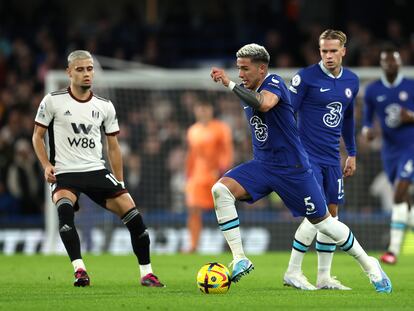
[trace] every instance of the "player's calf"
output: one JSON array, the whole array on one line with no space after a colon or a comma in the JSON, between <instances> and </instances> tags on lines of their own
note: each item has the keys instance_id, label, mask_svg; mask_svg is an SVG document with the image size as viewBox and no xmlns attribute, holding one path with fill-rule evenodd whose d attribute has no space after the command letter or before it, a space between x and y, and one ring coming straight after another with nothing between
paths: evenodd
<instances>
[{"instance_id":1,"label":"player's calf","mask_svg":"<svg viewBox=\"0 0 414 311\"><path fill-rule=\"evenodd\" d=\"M134 252L138 259L140 265L146 265L150 263L150 240L148 234L147 229L144 223L141 215L138 210L134 207L129 210L121 219L129 231L130 232L132 247Z\"/></svg>"},{"instance_id":2,"label":"player's calf","mask_svg":"<svg viewBox=\"0 0 414 311\"><path fill-rule=\"evenodd\" d=\"M62 241L66 249L71 261L81 258L81 252L80 241L74 222L74 211L73 204L71 200L67 198L60 198L56 203L57 210L59 222L59 233Z\"/></svg>"}]
</instances>

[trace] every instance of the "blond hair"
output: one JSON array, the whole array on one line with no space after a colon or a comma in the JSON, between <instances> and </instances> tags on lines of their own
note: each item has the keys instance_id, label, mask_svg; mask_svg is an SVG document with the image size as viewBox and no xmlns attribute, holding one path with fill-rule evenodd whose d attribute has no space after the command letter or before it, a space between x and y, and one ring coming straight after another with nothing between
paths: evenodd
<instances>
[{"instance_id":1,"label":"blond hair","mask_svg":"<svg viewBox=\"0 0 414 311\"><path fill-rule=\"evenodd\" d=\"M345 46L345 45L347 41L347 37L345 33L339 30L327 29L319 36L319 42L324 39L329 40L339 40L341 46Z\"/></svg>"},{"instance_id":2,"label":"blond hair","mask_svg":"<svg viewBox=\"0 0 414 311\"><path fill-rule=\"evenodd\" d=\"M67 61L69 66L74 60L81 59L92 59L92 56L90 52L85 50L76 50L72 52L68 55Z\"/></svg>"},{"instance_id":3,"label":"blond hair","mask_svg":"<svg viewBox=\"0 0 414 311\"><path fill-rule=\"evenodd\" d=\"M267 50L263 46L253 43L244 46L237 51L236 56L238 58L250 58L252 62L262 62L266 64L269 64L270 60L270 56Z\"/></svg>"}]
</instances>

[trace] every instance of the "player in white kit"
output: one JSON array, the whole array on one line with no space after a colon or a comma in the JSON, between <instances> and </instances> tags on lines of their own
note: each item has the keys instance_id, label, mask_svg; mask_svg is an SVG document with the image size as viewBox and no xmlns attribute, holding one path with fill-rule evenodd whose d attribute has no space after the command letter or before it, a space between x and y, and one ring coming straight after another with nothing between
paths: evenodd
<instances>
[{"instance_id":1,"label":"player in white kit","mask_svg":"<svg viewBox=\"0 0 414 311\"><path fill-rule=\"evenodd\" d=\"M52 192L52 199L57 209L59 221L59 231L60 235L74 268L75 274L74 286L88 286L91 282L81 255L80 241L74 222L74 213L79 207L77 203L80 193L84 193L101 206L118 215L130 232L133 251L137 257L139 264L142 286L159 287L164 286L153 273L150 261L149 238L146 226L123 182L123 167L121 150L117 138L119 128L115 109L111 101L95 95L91 90L94 74L93 59L89 51L77 50L69 54L67 73L70 80L70 86L66 89L47 94L40 104L35 120L35 126L32 140L35 152L44 170L44 176L47 182L51 184ZM112 172L106 168L102 149L101 136L102 130L106 135L107 154ZM49 155L46 149L44 139L48 131Z\"/></svg>"}]
</instances>

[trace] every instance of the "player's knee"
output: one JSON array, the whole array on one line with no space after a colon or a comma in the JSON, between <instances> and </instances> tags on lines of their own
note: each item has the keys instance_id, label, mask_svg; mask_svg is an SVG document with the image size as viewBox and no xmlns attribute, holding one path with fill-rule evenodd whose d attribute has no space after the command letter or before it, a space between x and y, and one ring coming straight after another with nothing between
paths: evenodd
<instances>
[{"instance_id":1,"label":"player's knee","mask_svg":"<svg viewBox=\"0 0 414 311\"><path fill-rule=\"evenodd\" d=\"M215 207L216 208L220 207L223 203L225 204L227 203L234 204L235 198L228 188L222 183L218 182L213 185L211 192L212 191L213 198ZM222 204L217 204L220 203Z\"/></svg>"},{"instance_id":2,"label":"player's knee","mask_svg":"<svg viewBox=\"0 0 414 311\"><path fill-rule=\"evenodd\" d=\"M59 228L61 228L65 225L67 225L71 227L73 227L74 223L74 212L73 205L72 201L66 198L60 198L56 203L57 210L59 222Z\"/></svg>"}]
</instances>

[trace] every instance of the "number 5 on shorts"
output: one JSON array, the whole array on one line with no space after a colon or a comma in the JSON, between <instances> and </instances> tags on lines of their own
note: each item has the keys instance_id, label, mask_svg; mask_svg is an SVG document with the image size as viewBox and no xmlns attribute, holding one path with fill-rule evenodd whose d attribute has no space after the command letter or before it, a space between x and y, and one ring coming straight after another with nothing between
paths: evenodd
<instances>
[{"instance_id":1,"label":"number 5 on shorts","mask_svg":"<svg viewBox=\"0 0 414 311\"><path fill-rule=\"evenodd\" d=\"M304 202L306 207L306 215L310 215L316 212L315 204L310 201L311 200L311 196L304 198Z\"/></svg>"}]
</instances>

